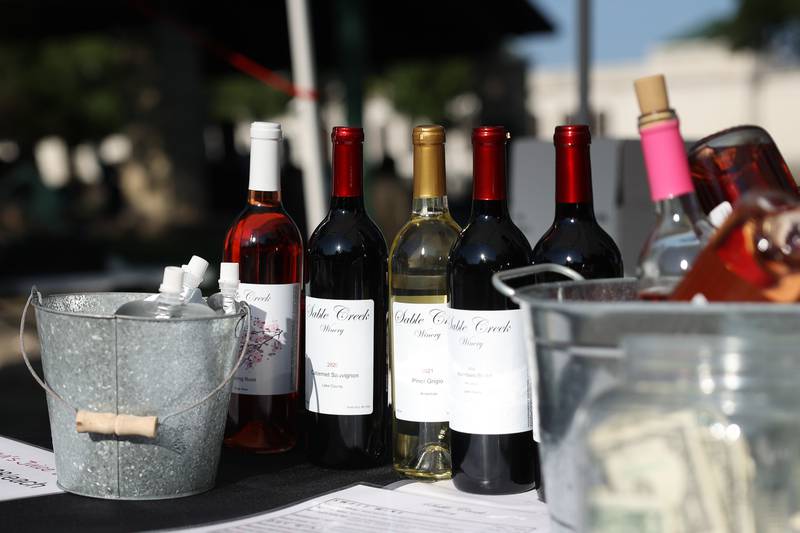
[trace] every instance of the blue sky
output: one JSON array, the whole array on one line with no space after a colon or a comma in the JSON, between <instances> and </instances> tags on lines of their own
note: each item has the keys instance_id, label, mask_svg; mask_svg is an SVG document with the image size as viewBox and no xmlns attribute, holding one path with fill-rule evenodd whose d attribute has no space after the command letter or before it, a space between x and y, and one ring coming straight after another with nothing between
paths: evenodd
<instances>
[{"instance_id":1,"label":"blue sky","mask_svg":"<svg viewBox=\"0 0 800 533\"><path fill-rule=\"evenodd\" d=\"M736 6L736 0L592 0L593 62L598 63L608 63L641 58L657 43L676 37L712 19L732 12ZM556 30L551 36L522 38L512 46L516 52L533 64L547 66L574 66L576 62L576 0L529 0L541 10L556 26Z\"/></svg>"}]
</instances>

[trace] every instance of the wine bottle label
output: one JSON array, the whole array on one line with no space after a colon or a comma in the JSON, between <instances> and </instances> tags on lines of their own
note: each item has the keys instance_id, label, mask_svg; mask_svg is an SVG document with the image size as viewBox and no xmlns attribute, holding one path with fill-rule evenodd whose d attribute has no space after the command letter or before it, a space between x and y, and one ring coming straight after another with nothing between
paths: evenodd
<instances>
[{"instance_id":1,"label":"wine bottle label","mask_svg":"<svg viewBox=\"0 0 800 533\"><path fill-rule=\"evenodd\" d=\"M471 310L451 309L449 342L451 362L450 367L450 426L460 432L476 434L509 434L532 430L534 424L530 382L528 372L523 330L524 315L522 310Z\"/></svg>"},{"instance_id":2,"label":"wine bottle label","mask_svg":"<svg viewBox=\"0 0 800 533\"><path fill-rule=\"evenodd\" d=\"M237 394L254 395L282 395L297 391L298 377L298 327L300 284L258 284L240 283L236 299L249 303L251 315L251 332L244 361L234 377L232 391Z\"/></svg>"},{"instance_id":3,"label":"wine bottle label","mask_svg":"<svg viewBox=\"0 0 800 533\"><path fill-rule=\"evenodd\" d=\"M374 300L343 300L306 297L306 408L312 412L334 415L364 415L373 413L374 328L375 308Z\"/></svg>"},{"instance_id":4,"label":"wine bottle label","mask_svg":"<svg viewBox=\"0 0 800 533\"><path fill-rule=\"evenodd\" d=\"M448 329L450 311L446 303L432 304L399 302L393 298L392 307L392 334L394 385L394 404L395 414L398 419L417 422L445 422L449 420L448 375L449 356Z\"/></svg>"}]
</instances>

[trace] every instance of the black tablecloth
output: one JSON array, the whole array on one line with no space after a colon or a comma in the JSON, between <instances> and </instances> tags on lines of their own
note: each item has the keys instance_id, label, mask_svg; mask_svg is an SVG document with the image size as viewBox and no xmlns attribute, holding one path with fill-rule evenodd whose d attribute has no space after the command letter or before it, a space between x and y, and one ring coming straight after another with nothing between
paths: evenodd
<instances>
[{"instance_id":1,"label":"black tablecloth","mask_svg":"<svg viewBox=\"0 0 800 533\"><path fill-rule=\"evenodd\" d=\"M358 482L385 485L401 479L389 466L374 469L346 471L325 469L309 464L300 450L274 455L247 455L223 449L216 487L207 493L184 498L154 501L122 501L104 500L64 494L0 502L0 531L137 531L199 524L243 516L279 507ZM0 369L0 434L46 448L52 449L45 395L32 380L22 364Z\"/></svg>"}]
</instances>

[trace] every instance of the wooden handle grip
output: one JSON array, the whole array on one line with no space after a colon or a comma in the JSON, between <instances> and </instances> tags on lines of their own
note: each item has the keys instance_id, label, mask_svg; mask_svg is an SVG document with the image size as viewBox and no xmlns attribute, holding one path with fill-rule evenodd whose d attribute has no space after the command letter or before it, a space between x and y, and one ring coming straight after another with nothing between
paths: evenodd
<instances>
[{"instance_id":1,"label":"wooden handle grip","mask_svg":"<svg viewBox=\"0 0 800 533\"><path fill-rule=\"evenodd\" d=\"M151 438L156 437L157 420L156 416L117 415L113 413L101 413L79 410L76 416L76 428L78 433L93 433L123 436L141 436Z\"/></svg>"}]
</instances>

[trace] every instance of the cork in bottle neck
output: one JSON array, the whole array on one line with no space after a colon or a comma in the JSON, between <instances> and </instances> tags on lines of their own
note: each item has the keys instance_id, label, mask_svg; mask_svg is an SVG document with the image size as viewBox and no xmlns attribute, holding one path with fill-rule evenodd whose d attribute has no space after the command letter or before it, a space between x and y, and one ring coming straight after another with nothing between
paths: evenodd
<instances>
[{"instance_id":1,"label":"cork in bottle neck","mask_svg":"<svg viewBox=\"0 0 800 533\"><path fill-rule=\"evenodd\" d=\"M634 81L634 85L641 114L638 119L639 129L643 128L677 118L674 110L670 108L665 79L663 74L659 74L640 78Z\"/></svg>"}]
</instances>

